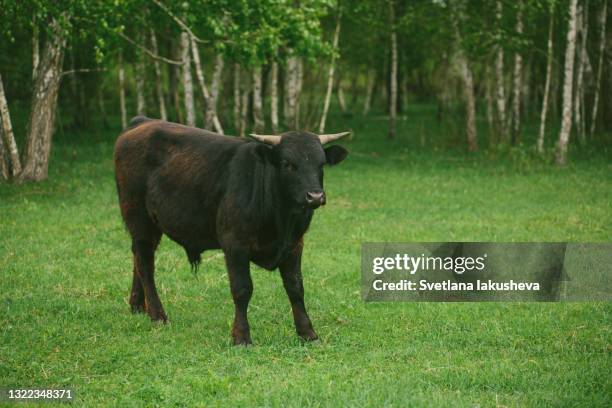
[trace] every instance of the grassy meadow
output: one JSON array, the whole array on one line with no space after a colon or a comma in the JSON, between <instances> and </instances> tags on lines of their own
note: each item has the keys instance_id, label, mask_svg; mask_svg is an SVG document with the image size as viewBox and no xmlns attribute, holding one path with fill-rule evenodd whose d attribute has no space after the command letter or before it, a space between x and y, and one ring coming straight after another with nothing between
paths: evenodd
<instances>
[{"instance_id":1,"label":"grassy meadow","mask_svg":"<svg viewBox=\"0 0 612 408\"><path fill-rule=\"evenodd\" d=\"M152 324L146 315L131 315L127 302L132 266L130 242L120 220L112 169L112 145L118 131L102 131L98 134L57 134L48 181L23 186L0 184L0 386L74 387L79 406L415 406L609 406L612 396L612 306L607 303L380 303L364 303L360 296L360 243L384 241L566 241L599 242L612 240L612 157L610 146L574 153L570 165L561 170L525 151L484 150L473 157L459 150L463 142L452 124L439 124L416 110L411 119L399 121L398 140L388 142L384 118L332 118L329 131L352 129L355 136L344 144L352 153L344 163L326 171L327 205L318 211L306 239L303 269L307 307L321 341L304 345L295 334L290 309L279 275L253 267L254 291L249 314L254 345L248 348L229 346L233 309L223 258L218 251L206 252L198 276L192 275L183 249L164 237L157 253L157 285L171 325Z\"/></svg>"}]
</instances>

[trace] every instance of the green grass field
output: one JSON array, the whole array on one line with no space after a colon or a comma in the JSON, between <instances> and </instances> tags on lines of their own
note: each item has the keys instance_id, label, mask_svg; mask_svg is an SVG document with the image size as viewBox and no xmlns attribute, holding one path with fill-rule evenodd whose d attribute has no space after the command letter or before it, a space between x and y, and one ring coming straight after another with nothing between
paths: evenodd
<instances>
[{"instance_id":1,"label":"green grass field","mask_svg":"<svg viewBox=\"0 0 612 408\"><path fill-rule=\"evenodd\" d=\"M130 242L119 215L112 169L112 132L70 144L58 136L48 181L24 186L0 185L0 386L74 387L79 406L445 406L609 406L612 400L612 305L605 303L548 304L528 303L405 303L365 304L360 297L360 244L365 241L610 241L612 237L612 168L609 148L588 160L578 159L561 170L527 155L484 152L472 157L452 149L438 150L434 135L444 140L444 127L403 121L398 141L387 143L384 120L351 120L355 138L345 144L352 152L345 163L326 172L327 206L319 211L307 236L303 267L308 308L321 341L303 345L295 335L289 306L279 275L253 267L255 292L249 309L253 347L230 347L230 328L234 312L221 253L207 252L197 277L191 274L184 250L164 237L157 255L157 286L172 324L153 325L145 315L130 315L127 299L131 278ZM343 130L333 122L330 130Z\"/></svg>"}]
</instances>

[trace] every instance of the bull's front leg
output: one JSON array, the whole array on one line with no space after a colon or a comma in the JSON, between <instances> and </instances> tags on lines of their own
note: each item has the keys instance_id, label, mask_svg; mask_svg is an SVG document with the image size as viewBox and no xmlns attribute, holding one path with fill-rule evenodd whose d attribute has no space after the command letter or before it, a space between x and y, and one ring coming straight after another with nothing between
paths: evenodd
<instances>
[{"instance_id":1,"label":"bull's front leg","mask_svg":"<svg viewBox=\"0 0 612 408\"><path fill-rule=\"evenodd\" d=\"M235 307L235 316L231 333L234 345L247 345L252 343L247 315L248 305L252 295L253 290L253 286L250 274L250 269L248 251L241 249L225 249L225 258L229 276L231 291Z\"/></svg>"},{"instance_id":2,"label":"bull's front leg","mask_svg":"<svg viewBox=\"0 0 612 408\"><path fill-rule=\"evenodd\" d=\"M300 243L287 259L284 260L279 266L280 273L283 280L283 284L291 304L296 330L297 334L303 339L309 341L317 340L318 337L314 330L310 319L306 311L304 300L304 291L301 270L301 258L303 246Z\"/></svg>"}]
</instances>

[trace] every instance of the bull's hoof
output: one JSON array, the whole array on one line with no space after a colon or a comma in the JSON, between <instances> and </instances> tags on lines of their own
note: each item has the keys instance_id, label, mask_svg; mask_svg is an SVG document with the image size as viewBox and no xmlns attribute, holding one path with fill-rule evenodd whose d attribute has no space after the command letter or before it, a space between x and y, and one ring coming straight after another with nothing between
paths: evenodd
<instances>
[{"instance_id":1,"label":"bull's hoof","mask_svg":"<svg viewBox=\"0 0 612 408\"><path fill-rule=\"evenodd\" d=\"M252 341L249 333L232 333L233 345L238 346L247 346L252 344Z\"/></svg>"},{"instance_id":2,"label":"bull's hoof","mask_svg":"<svg viewBox=\"0 0 612 408\"><path fill-rule=\"evenodd\" d=\"M130 307L130 309L133 314L137 314L144 313L146 312L144 304L131 304Z\"/></svg>"},{"instance_id":3,"label":"bull's hoof","mask_svg":"<svg viewBox=\"0 0 612 408\"><path fill-rule=\"evenodd\" d=\"M298 332L298 335L302 340L310 342L315 341L319 339L317 335L314 330L310 329L310 330L303 332Z\"/></svg>"},{"instance_id":4,"label":"bull's hoof","mask_svg":"<svg viewBox=\"0 0 612 408\"><path fill-rule=\"evenodd\" d=\"M166 324L168 323L168 318L164 311L153 311L149 310L148 312L152 322Z\"/></svg>"}]
</instances>

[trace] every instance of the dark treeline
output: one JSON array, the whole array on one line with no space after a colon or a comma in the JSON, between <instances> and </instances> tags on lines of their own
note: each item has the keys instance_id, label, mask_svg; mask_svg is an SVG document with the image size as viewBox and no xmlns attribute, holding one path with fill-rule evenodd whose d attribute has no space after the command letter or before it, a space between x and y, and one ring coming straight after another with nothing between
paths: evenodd
<instances>
[{"instance_id":1,"label":"dark treeline","mask_svg":"<svg viewBox=\"0 0 612 408\"><path fill-rule=\"evenodd\" d=\"M246 2L211 0L172 2L165 0L77 1L0 0L0 167L2 178L16 181L45 180L54 131L59 125L82 129L113 125L119 120L124 127L131 116L142 114L210 129L223 134L273 133L295 127L324 133L330 108L341 110L344 115L372 115L371 111L382 112L388 117L388 134L380 137L396 138L396 122L412 103L436 103L439 120L459 111L467 151L501 145L516 145L542 153L554 151L557 164L565 164L569 144L589 144L612 124L612 36L606 26L609 9L606 0L518 0L514 1L432 0L409 1L391 0L257 0ZM27 125L13 128L15 111L29 111ZM537 134L525 132L525 123L536 123ZM487 127L477 126L478 117L483 117Z\"/></svg>"}]
</instances>

